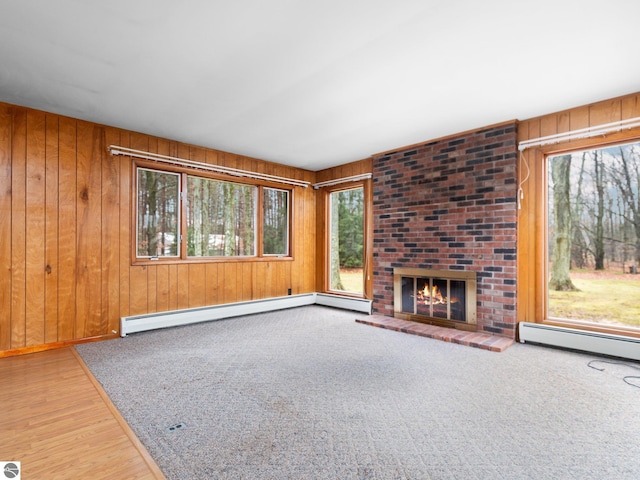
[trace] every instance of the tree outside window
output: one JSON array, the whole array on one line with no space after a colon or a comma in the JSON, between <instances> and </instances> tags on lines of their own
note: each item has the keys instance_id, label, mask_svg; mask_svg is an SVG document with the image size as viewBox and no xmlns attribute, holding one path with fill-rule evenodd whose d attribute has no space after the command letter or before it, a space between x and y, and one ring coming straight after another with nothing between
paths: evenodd
<instances>
[{"instance_id":1,"label":"tree outside window","mask_svg":"<svg viewBox=\"0 0 640 480\"><path fill-rule=\"evenodd\" d=\"M255 256L255 200L257 187L253 186L193 176L187 176L187 248L188 256L203 257L228 256Z\"/></svg>"},{"instance_id":2,"label":"tree outside window","mask_svg":"<svg viewBox=\"0 0 640 480\"><path fill-rule=\"evenodd\" d=\"M547 158L548 181L548 281L548 318L575 320L612 326L640 327L640 277L637 273L640 261L640 142L566 153Z\"/></svg>"}]
</instances>

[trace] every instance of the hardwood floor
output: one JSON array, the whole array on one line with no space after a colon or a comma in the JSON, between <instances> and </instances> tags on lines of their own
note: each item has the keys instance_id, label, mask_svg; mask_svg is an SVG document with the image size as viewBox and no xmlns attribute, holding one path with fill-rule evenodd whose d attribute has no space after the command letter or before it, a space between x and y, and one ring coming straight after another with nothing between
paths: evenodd
<instances>
[{"instance_id":1,"label":"hardwood floor","mask_svg":"<svg viewBox=\"0 0 640 480\"><path fill-rule=\"evenodd\" d=\"M21 461L22 479L165 479L164 475L84 365L72 346L59 349L0 359L0 461Z\"/></svg>"}]
</instances>

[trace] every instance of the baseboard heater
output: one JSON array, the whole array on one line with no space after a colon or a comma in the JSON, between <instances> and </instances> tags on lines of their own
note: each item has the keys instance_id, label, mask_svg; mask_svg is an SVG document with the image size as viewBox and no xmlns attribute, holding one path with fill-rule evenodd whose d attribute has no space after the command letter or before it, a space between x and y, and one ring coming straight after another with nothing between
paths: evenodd
<instances>
[{"instance_id":1,"label":"baseboard heater","mask_svg":"<svg viewBox=\"0 0 640 480\"><path fill-rule=\"evenodd\" d=\"M640 360L640 338L608 334L563 327L526 322L520 322L518 326L519 340L522 344L528 342L612 356L636 360Z\"/></svg>"},{"instance_id":2,"label":"baseboard heater","mask_svg":"<svg viewBox=\"0 0 640 480\"><path fill-rule=\"evenodd\" d=\"M179 310L132 316L121 317L120 326L120 335L124 338L127 334L151 330L185 325L246 315L317 304L361 312L371 314L372 301L363 299L346 297L335 295L315 293L304 294L217 305L206 307Z\"/></svg>"}]
</instances>

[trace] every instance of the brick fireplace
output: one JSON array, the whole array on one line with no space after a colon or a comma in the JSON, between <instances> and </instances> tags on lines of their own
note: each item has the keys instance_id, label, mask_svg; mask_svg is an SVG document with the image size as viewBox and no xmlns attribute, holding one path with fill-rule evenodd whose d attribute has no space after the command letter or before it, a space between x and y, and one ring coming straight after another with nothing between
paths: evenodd
<instances>
[{"instance_id":1,"label":"brick fireplace","mask_svg":"<svg viewBox=\"0 0 640 480\"><path fill-rule=\"evenodd\" d=\"M373 309L376 314L394 317L394 270L403 268L468 272L474 272L476 280L476 316L473 328L477 331L515 338L516 326L516 232L517 210L517 158L516 121L499 125L377 156L373 160L374 198L373 208L374 228L374 296Z\"/></svg>"}]
</instances>

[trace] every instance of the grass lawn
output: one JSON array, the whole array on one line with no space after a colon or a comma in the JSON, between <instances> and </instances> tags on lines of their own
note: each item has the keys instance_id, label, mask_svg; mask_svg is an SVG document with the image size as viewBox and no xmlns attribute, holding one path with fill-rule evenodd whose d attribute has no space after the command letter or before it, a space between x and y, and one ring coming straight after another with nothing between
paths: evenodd
<instances>
[{"instance_id":1,"label":"grass lawn","mask_svg":"<svg viewBox=\"0 0 640 480\"><path fill-rule=\"evenodd\" d=\"M605 279L591 278L574 278L572 274L573 284L581 291L573 292L565 292L549 291L549 316L551 317L581 320L618 325L622 324L627 326L640 327L640 276L631 276L625 275L623 279L610 278Z\"/></svg>"},{"instance_id":2,"label":"grass lawn","mask_svg":"<svg viewBox=\"0 0 640 480\"><path fill-rule=\"evenodd\" d=\"M362 294L364 291L363 268L358 269L340 269L340 275L341 281L346 292Z\"/></svg>"}]
</instances>

